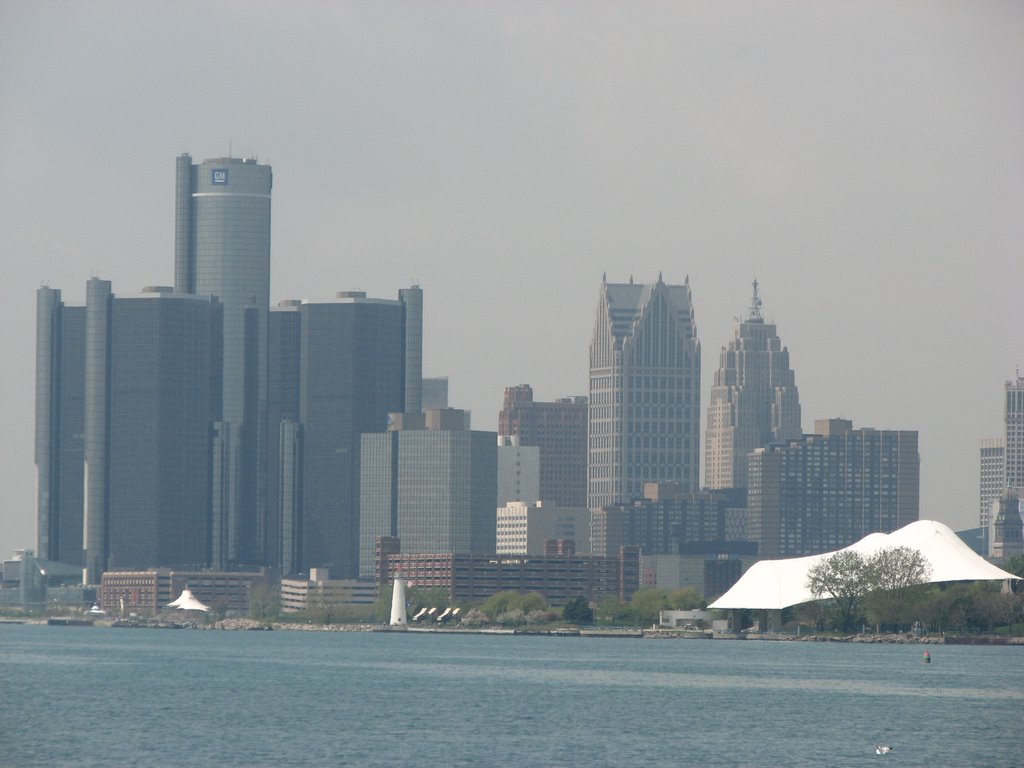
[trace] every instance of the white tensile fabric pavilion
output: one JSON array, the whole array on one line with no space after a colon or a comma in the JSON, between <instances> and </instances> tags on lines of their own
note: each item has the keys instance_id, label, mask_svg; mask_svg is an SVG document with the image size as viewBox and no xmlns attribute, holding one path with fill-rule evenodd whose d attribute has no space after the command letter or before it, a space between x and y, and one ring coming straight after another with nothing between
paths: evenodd
<instances>
[{"instance_id":1,"label":"white tensile fabric pavilion","mask_svg":"<svg viewBox=\"0 0 1024 768\"><path fill-rule=\"evenodd\" d=\"M883 549L905 546L919 550L931 566L928 583L959 581L1018 579L1018 577L997 567L978 555L949 527L937 521L919 520L889 534L873 533L841 551L851 550L868 557ZM808 572L811 567L835 554L829 553L789 559L760 561L751 566L735 585L712 604L708 608L777 610L817 599L807 587Z\"/></svg>"},{"instance_id":2,"label":"white tensile fabric pavilion","mask_svg":"<svg viewBox=\"0 0 1024 768\"><path fill-rule=\"evenodd\" d=\"M193 596L190 590L186 588L176 600L167 605L168 608L175 608L188 611L193 610L205 612L209 612L209 607L205 605Z\"/></svg>"}]
</instances>

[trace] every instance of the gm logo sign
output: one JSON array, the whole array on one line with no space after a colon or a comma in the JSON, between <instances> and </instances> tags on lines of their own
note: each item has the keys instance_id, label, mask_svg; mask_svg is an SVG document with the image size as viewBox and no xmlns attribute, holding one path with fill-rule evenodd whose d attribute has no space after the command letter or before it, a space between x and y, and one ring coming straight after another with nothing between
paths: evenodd
<instances>
[{"instance_id":1,"label":"gm logo sign","mask_svg":"<svg viewBox=\"0 0 1024 768\"><path fill-rule=\"evenodd\" d=\"M216 185L228 185L228 168L212 168L211 184Z\"/></svg>"}]
</instances>

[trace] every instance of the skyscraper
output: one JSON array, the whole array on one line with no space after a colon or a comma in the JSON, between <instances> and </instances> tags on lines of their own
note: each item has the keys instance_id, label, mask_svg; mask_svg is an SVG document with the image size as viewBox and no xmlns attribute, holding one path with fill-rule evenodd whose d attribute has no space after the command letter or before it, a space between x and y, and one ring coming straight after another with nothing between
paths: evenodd
<instances>
[{"instance_id":1,"label":"skyscraper","mask_svg":"<svg viewBox=\"0 0 1024 768\"><path fill-rule=\"evenodd\" d=\"M301 300L284 300L270 310L268 321L268 372L266 477L267 497L264 562L280 569L283 574L294 574L298 571L300 538L302 479L302 428L300 422Z\"/></svg>"},{"instance_id":2,"label":"skyscraper","mask_svg":"<svg viewBox=\"0 0 1024 768\"><path fill-rule=\"evenodd\" d=\"M84 565L84 533L83 529L84 485L85 307L64 306L60 290L42 287L37 292L36 419L35 458L37 469L38 554L40 558L78 565Z\"/></svg>"},{"instance_id":3,"label":"skyscraper","mask_svg":"<svg viewBox=\"0 0 1024 768\"><path fill-rule=\"evenodd\" d=\"M394 419L388 433L362 435L361 466L360 576L370 578L375 572L373 557L378 537L399 537L402 553L453 553L494 555L496 541L497 433L469 430L464 412L452 409L405 416Z\"/></svg>"},{"instance_id":4,"label":"skyscraper","mask_svg":"<svg viewBox=\"0 0 1024 768\"><path fill-rule=\"evenodd\" d=\"M1006 487L1020 491L1024 488L1024 378L1018 373L1015 381L1007 381L1005 387L1005 406L1004 411L1005 433L1005 479Z\"/></svg>"},{"instance_id":5,"label":"skyscraper","mask_svg":"<svg viewBox=\"0 0 1024 768\"><path fill-rule=\"evenodd\" d=\"M402 411L405 404L405 304L398 300L368 299L363 292L340 292L334 301L301 304L301 331L299 417L302 427L301 571L313 567L329 567L333 578L352 578L358 575L359 541L360 434L386 431L389 413Z\"/></svg>"},{"instance_id":6,"label":"skyscraper","mask_svg":"<svg viewBox=\"0 0 1024 768\"><path fill-rule=\"evenodd\" d=\"M587 483L587 398L583 396L561 398L552 402L534 401L532 386L524 384L505 388L503 406L499 416L499 436L516 438L520 446L537 446L540 450L540 494L538 498L566 507L582 507L586 505Z\"/></svg>"},{"instance_id":7,"label":"skyscraper","mask_svg":"<svg viewBox=\"0 0 1024 768\"><path fill-rule=\"evenodd\" d=\"M994 517L995 502L1002 496L1006 488L1006 469L1005 442L1003 438L990 438L981 440L979 448L979 527L987 531Z\"/></svg>"},{"instance_id":8,"label":"skyscraper","mask_svg":"<svg viewBox=\"0 0 1024 768\"><path fill-rule=\"evenodd\" d=\"M758 554L761 559L796 557L825 552L845 547L874 532L891 532L919 519L919 460L917 431L854 429L851 422L842 419L816 420L815 434L754 450L750 458L747 499L747 538L758 543Z\"/></svg>"},{"instance_id":9,"label":"skyscraper","mask_svg":"<svg viewBox=\"0 0 1024 768\"><path fill-rule=\"evenodd\" d=\"M85 565L87 583L97 583L107 568L207 566L210 558L210 473L211 427L219 419L221 358L221 306L212 299L174 292L169 288L147 288L140 295L114 296L110 282L93 278L88 282L86 307L63 307L58 290L39 289L37 377L37 460L40 476L39 523L41 551L49 558Z\"/></svg>"},{"instance_id":10,"label":"skyscraper","mask_svg":"<svg viewBox=\"0 0 1024 768\"><path fill-rule=\"evenodd\" d=\"M215 430L213 523L215 531L224 531L223 540L215 541L214 566L258 561L265 546L262 520L266 506L264 477L261 468L266 442L267 344L270 280L270 229L272 169L249 158L217 158L194 166L188 153L177 158L175 224L175 288L178 292L217 297L223 307L224 349L223 362L222 421Z\"/></svg>"},{"instance_id":11,"label":"skyscraper","mask_svg":"<svg viewBox=\"0 0 1024 768\"><path fill-rule=\"evenodd\" d=\"M700 451L700 344L697 336L688 277L683 286L667 286L660 276L654 284L610 284L603 278L590 354L590 373L588 473L588 506L593 508L642 497L644 482L679 482L686 493L698 490Z\"/></svg>"},{"instance_id":12,"label":"skyscraper","mask_svg":"<svg viewBox=\"0 0 1024 768\"><path fill-rule=\"evenodd\" d=\"M748 318L737 322L732 340L721 350L719 367L715 375L708 408L705 450L705 486L712 489L746 487L748 453L773 442L781 442L802 436L801 413L794 373L790 367L788 351L781 343L774 323L765 323L762 314L756 279Z\"/></svg>"}]
</instances>

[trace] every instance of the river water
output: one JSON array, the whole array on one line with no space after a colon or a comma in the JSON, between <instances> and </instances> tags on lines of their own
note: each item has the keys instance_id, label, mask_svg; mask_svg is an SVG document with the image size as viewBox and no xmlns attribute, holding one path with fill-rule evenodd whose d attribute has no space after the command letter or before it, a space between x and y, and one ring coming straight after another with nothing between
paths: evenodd
<instances>
[{"instance_id":1,"label":"river water","mask_svg":"<svg viewBox=\"0 0 1024 768\"><path fill-rule=\"evenodd\" d=\"M932 662L924 664L922 646L787 642L622 639L401 633L235 632L0 625L0 766L249 766L768 766L1024 766L1024 647L928 646ZM894 746L891 754L875 755L878 742Z\"/></svg>"}]
</instances>

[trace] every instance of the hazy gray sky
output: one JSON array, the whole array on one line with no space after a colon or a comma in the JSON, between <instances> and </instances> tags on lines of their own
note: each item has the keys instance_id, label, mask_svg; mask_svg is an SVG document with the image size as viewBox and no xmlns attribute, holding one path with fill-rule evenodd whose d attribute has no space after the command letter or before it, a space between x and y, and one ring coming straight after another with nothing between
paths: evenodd
<instances>
[{"instance_id":1,"label":"hazy gray sky","mask_svg":"<svg viewBox=\"0 0 1024 768\"><path fill-rule=\"evenodd\" d=\"M389 298L416 280L425 292L425 374L450 376L452 405L471 409L476 428L495 429L504 386L530 382L540 400L587 392L589 343L601 279L682 282L689 274L703 353L704 407L720 349L749 303L751 280L760 279L765 312L790 350L808 432L816 419L843 415L859 426L920 430L922 516L966 528L978 520L978 439L1001 434L1002 390L1024 354L1024 2L969 2L592 2L161 3L0 1L0 248L7 277L3 303L0 555L35 543L34 395L35 292L40 283L63 289L66 301L81 302L88 276L112 279L116 293L173 282L174 157L187 150L196 162L232 151L273 165L272 304L283 298L321 299L347 288Z\"/></svg>"}]
</instances>

